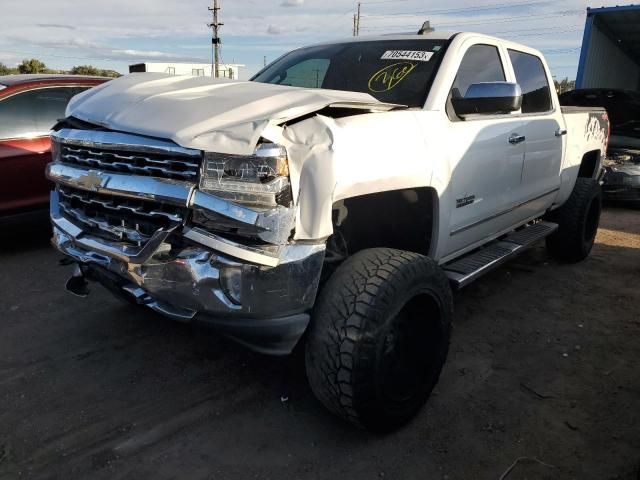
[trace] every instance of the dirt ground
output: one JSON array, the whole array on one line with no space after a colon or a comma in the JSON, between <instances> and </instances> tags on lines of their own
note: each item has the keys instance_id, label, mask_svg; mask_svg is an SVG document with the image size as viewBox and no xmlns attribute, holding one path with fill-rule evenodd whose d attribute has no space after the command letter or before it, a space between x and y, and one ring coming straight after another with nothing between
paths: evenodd
<instances>
[{"instance_id":1,"label":"dirt ground","mask_svg":"<svg viewBox=\"0 0 640 480\"><path fill-rule=\"evenodd\" d=\"M206 330L164 320L153 313L123 305L96 285L88 299L73 298L62 289L71 267L57 265L61 256L49 248L45 229L2 240L0 262L0 479L28 478L59 479L209 478L214 479L499 479L518 458L525 457L506 475L506 479L640 479L640 210L607 209L591 258L578 265L560 265L548 257L542 245L456 294L455 328L449 359L436 391L421 414L405 428L389 436L378 436L354 429L331 416L315 401L300 370L289 380L290 401L281 403L283 361L254 354Z\"/></svg>"}]
</instances>

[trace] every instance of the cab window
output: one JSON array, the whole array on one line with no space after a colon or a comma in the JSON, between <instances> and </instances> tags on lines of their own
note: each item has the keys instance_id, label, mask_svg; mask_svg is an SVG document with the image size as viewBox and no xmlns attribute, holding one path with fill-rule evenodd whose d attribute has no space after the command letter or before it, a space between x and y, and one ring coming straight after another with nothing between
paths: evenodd
<instances>
[{"instance_id":1,"label":"cab window","mask_svg":"<svg viewBox=\"0 0 640 480\"><path fill-rule=\"evenodd\" d=\"M469 86L477 83L502 81L506 80L504 70L497 47L483 44L479 44L473 46L468 49L463 58L456 77L451 91L451 95L456 98L464 97Z\"/></svg>"},{"instance_id":2,"label":"cab window","mask_svg":"<svg viewBox=\"0 0 640 480\"><path fill-rule=\"evenodd\" d=\"M551 93L549 83L541 59L537 56L514 50L509 50L509 56L514 69L517 83L519 84L523 94L523 98L521 110L523 114L530 113L548 112L552 108L551 101Z\"/></svg>"}]
</instances>

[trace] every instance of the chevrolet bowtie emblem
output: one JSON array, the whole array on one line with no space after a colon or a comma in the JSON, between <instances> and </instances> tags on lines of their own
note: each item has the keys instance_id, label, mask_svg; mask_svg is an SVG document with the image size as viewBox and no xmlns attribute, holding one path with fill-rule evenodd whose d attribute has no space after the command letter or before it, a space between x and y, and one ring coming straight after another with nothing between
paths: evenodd
<instances>
[{"instance_id":1,"label":"chevrolet bowtie emblem","mask_svg":"<svg viewBox=\"0 0 640 480\"><path fill-rule=\"evenodd\" d=\"M84 189L96 192L101 188L104 180L100 173L92 170L86 174L79 177L77 181L78 185Z\"/></svg>"}]
</instances>

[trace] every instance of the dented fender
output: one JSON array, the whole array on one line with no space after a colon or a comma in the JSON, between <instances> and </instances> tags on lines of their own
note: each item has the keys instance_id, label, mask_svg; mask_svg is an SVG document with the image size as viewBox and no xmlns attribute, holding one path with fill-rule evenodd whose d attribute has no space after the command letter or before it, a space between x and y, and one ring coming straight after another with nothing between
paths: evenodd
<instances>
[{"instance_id":1,"label":"dented fender","mask_svg":"<svg viewBox=\"0 0 640 480\"><path fill-rule=\"evenodd\" d=\"M297 208L295 235L296 240L324 239L333 233L332 218L332 206L337 201L361 195L394 190L421 187L431 185L432 167L429 161L424 136L417 121L415 111L404 110L383 113L370 113L335 119L320 114L288 126L269 126L263 133L263 137L287 148L295 204Z\"/></svg>"}]
</instances>

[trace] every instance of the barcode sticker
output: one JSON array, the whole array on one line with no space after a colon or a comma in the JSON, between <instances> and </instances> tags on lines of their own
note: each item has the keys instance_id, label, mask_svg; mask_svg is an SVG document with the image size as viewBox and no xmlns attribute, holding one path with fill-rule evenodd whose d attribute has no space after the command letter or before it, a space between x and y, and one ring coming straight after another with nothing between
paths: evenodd
<instances>
[{"instance_id":1,"label":"barcode sticker","mask_svg":"<svg viewBox=\"0 0 640 480\"><path fill-rule=\"evenodd\" d=\"M426 62L433 56L433 52L425 51L409 51L393 50L391 51L387 51L382 55L381 59L386 60L410 60Z\"/></svg>"}]
</instances>

